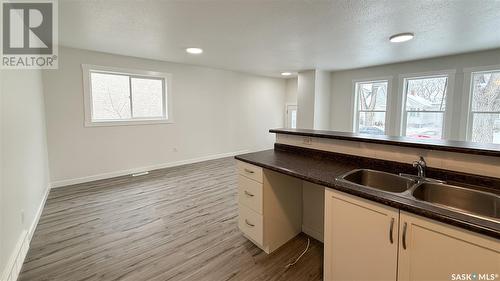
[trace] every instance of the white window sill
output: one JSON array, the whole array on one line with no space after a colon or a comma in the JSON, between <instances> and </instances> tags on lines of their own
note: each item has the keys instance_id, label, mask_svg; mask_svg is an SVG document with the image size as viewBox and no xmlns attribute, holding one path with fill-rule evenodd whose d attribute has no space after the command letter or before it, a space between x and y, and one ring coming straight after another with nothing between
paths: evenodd
<instances>
[{"instance_id":1,"label":"white window sill","mask_svg":"<svg viewBox=\"0 0 500 281\"><path fill-rule=\"evenodd\" d=\"M164 119L158 120L152 119L150 120L134 120L112 121L86 121L85 123L85 127L100 127L121 126L126 126L145 125L166 124L170 124L174 123L173 120L168 119Z\"/></svg>"}]
</instances>

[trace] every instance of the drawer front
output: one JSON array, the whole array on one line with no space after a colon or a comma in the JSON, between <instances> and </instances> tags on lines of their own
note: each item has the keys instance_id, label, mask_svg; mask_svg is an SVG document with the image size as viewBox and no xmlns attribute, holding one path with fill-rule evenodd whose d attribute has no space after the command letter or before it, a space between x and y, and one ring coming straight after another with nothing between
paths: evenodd
<instances>
[{"instance_id":1,"label":"drawer front","mask_svg":"<svg viewBox=\"0 0 500 281\"><path fill-rule=\"evenodd\" d=\"M238 175L239 203L242 204L256 212L262 214L263 199L262 195L263 191L263 187L262 183L257 182L244 176Z\"/></svg>"},{"instance_id":2,"label":"drawer front","mask_svg":"<svg viewBox=\"0 0 500 281\"><path fill-rule=\"evenodd\" d=\"M253 211L247 207L243 205L239 204L239 229L244 233L251 239L260 246L264 245L263 244L263 216Z\"/></svg>"},{"instance_id":3,"label":"drawer front","mask_svg":"<svg viewBox=\"0 0 500 281\"><path fill-rule=\"evenodd\" d=\"M247 162L238 161L237 164L238 168L238 172L239 174L259 182L262 183L263 181L263 172L262 168L251 164L245 163Z\"/></svg>"}]
</instances>

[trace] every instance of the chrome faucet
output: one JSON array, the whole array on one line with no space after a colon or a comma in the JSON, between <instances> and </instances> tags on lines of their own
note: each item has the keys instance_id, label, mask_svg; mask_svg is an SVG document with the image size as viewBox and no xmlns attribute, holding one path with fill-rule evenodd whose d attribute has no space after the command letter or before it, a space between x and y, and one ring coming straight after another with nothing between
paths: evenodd
<instances>
[{"instance_id":1,"label":"chrome faucet","mask_svg":"<svg viewBox=\"0 0 500 281\"><path fill-rule=\"evenodd\" d=\"M417 175L416 175L401 173L399 175L413 180L417 182L430 182L446 184L446 181L436 179L428 178L426 176L426 172L427 164L423 157L421 156L420 155L419 160L413 162L412 165L417 168Z\"/></svg>"},{"instance_id":2,"label":"chrome faucet","mask_svg":"<svg viewBox=\"0 0 500 281\"><path fill-rule=\"evenodd\" d=\"M417 175L420 178L425 178L426 176L426 171L425 171L427 166L425 161L423 157L421 155L419 159L419 160L413 162L413 167L416 167L418 172Z\"/></svg>"}]
</instances>

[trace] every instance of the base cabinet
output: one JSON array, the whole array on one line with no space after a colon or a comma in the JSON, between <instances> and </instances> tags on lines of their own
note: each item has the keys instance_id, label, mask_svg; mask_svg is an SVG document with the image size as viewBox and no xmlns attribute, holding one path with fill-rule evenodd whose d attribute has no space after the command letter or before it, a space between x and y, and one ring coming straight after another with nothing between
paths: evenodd
<instances>
[{"instance_id":1,"label":"base cabinet","mask_svg":"<svg viewBox=\"0 0 500 281\"><path fill-rule=\"evenodd\" d=\"M243 234L251 241L267 253L271 253L280 247L301 232L302 220L302 182L301 180L255 166L244 162L238 161L238 188L239 214L238 225Z\"/></svg>"},{"instance_id":2,"label":"base cabinet","mask_svg":"<svg viewBox=\"0 0 500 281\"><path fill-rule=\"evenodd\" d=\"M402 211L400 215L400 231L404 237L400 244L399 253L398 280L402 281L419 280L500 280L500 242L496 239L483 236L458 228ZM472 279L464 279L468 274Z\"/></svg>"},{"instance_id":3,"label":"base cabinet","mask_svg":"<svg viewBox=\"0 0 500 281\"><path fill-rule=\"evenodd\" d=\"M346 194L327 189L325 193L325 210L324 265L324 280L396 280L398 247L398 226L399 210L390 207L372 202Z\"/></svg>"},{"instance_id":4,"label":"base cabinet","mask_svg":"<svg viewBox=\"0 0 500 281\"><path fill-rule=\"evenodd\" d=\"M412 281L435 280L500 280L500 240L492 238L406 212L327 188L325 192L325 228L324 251L324 280L329 281L364 280L387 280Z\"/></svg>"}]
</instances>

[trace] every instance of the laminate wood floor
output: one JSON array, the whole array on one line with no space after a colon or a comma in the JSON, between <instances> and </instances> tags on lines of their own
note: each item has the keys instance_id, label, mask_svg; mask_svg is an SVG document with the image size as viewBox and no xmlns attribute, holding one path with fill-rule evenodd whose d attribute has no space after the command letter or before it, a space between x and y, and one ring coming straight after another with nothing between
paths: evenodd
<instances>
[{"instance_id":1,"label":"laminate wood floor","mask_svg":"<svg viewBox=\"0 0 500 281\"><path fill-rule=\"evenodd\" d=\"M28 280L72 281L87 280L128 280L132 281L197 280L322 280L323 244L311 238L311 248L295 266L285 271L285 266L299 255L307 245L307 237L301 234L269 256L244 238L237 226L237 187L236 164L233 157L154 171L143 177L123 177L54 189L50 193L35 233L19 279L23 281Z\"/></svg>"}]
</instances>

